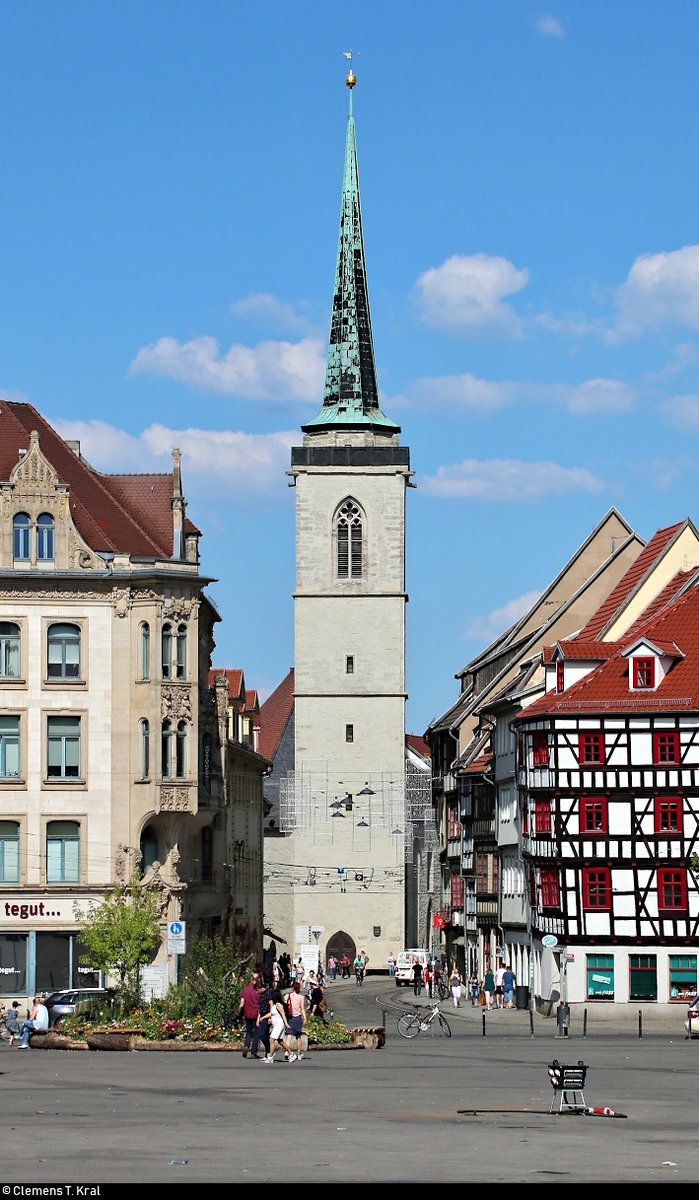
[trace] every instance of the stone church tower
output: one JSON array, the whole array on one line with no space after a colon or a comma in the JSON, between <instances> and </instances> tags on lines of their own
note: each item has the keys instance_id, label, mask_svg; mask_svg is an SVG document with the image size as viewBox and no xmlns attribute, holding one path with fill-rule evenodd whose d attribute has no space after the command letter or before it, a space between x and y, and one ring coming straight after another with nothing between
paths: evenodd
<instances>
[{"instance_id":1,"label":"stone church tower","mask_svg":"<svg viewBox=\"0 0 699 1200\"><path fill-rule=\"evenodd\" d=\"M400 429L383 414L378 399L363 245L352 98L356 77L351 70L346 80L350 93L338 251L324 397L321 411L303 427L303 445L292 449L290 476L296 489L296 531L294 769L280 785L280 839L265 844L270 875L265 894L265 919L288 940L288 950L298 956L303 943L317 944L324 964L330 953L368 951L370 968L385 968L387 953L403 949L405 933L405 587L405 497L411 474L408 448L399 446Z\"/></svg>"}]
</instances>

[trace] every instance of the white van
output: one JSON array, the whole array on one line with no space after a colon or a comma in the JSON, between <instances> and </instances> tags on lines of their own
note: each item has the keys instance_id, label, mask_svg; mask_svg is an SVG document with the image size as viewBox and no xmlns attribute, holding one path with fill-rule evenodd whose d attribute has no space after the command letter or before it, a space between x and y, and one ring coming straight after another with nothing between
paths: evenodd
<instances>
[{"instance_id":1,"label":"white van","mask_svg":"<svg viewBox=\"0 0 699 1200\"><path fill-rule=\"evenodd\" d=\"M399 953L396 962L395 979L396 987L413 985L413 964L416 958L424 970L425 966L431 962L431 954L426 948L409 948Z\"/></svg>"}]
</instances>

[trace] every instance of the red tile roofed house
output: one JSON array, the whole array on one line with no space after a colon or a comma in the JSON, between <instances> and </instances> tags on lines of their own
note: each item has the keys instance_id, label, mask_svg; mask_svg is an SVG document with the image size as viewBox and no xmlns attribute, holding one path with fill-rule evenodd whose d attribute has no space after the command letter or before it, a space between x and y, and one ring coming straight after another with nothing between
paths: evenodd
<instances>
[{"instance_id":1,"label":"red tile roofed house","mask_svg":"<svg viewBox=\"0 0 699 1200\"><path fill-rule=\"evenodd\" d=\"M539 661L542 647L561 638L569 638L589 621L641 554L645 544L616 510L611 508L523 617L457 673L462 693L451 707L431 724L425 735L432 748L433 794L442 876L443 906L453 891L452 877L458 857L456 846L452 857L445 852L448 812L459 803L465 903L464 928L447 926L441 935L465 978L475 971L481 979L486 966L498 966L498 947L510 958L519 980L528 978L529 941L527 931L527 912L516 809L515 757L510 726L510 717L544 690L544 671ZM497 840L484 843L480 857L474 852L473 789L476 778L498 799L507 818L494 823ZM500 739L491 778L464 774L459 764L481 731L496 728ZM498 880L508 882L494 903L492 889ZM490 832L490 816L482 828Z\"/></svg>"},{"instance_id":2,"label":"red tile roofed house","mask_svg":"<svg viewBox=\"0 0 699 1200\"><path fill-rule=\"evenodd\" d=\"M551 933L575 956L568 968L568 1000L627 1003L685 1001L697 994L696 930L699 923L699 888L694 864L699 826L699 592L697 571L693 583L661 608L652 596L645 612L610 647L613 653L589 667L583 677L549 691L521 712L515 723L519 733L518 776L524 830L523 847L529 882L533 933L537 943L538 994L545 1002L560 984L538 939Z\"/></svg>"},{"instance_id":3,"label":"red tile roofed house","mask_svg":"<svg viewBox=\"0 0 699 1200\"><path fill-rule=\"evenodd\" d=\"M225 833L222 825L223 781L217 713L207 682L217 612L203 590L209 580L199 572L198 529L185 516L179 452L174 450L171 473L108 476L95 471L80 455L79 444L63 440L33 406L0 400L0 486L3 502L0 530L0 662L0 705L6 749L0 779L0 813L7 845L2 848L3 884L22 906L50 915L22 921L8 916L0 933L0 968L15 962L2 976L5 997L94 981L79 966L73 905L83 908L113 885L127 880L140 862L145 882L160 898L163 935L169 919L184 918L190 935L224 929L230 912ZM152 981L169 966L164 936ZM58 960L47 959L49 942L58 948Z\"/></svg>"}]
</instances>

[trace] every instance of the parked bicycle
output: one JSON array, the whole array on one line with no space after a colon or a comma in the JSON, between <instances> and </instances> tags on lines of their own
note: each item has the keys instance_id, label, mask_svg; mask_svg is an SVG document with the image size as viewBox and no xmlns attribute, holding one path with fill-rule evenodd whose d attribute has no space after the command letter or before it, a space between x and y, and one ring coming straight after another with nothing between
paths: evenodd
<instances>
[{"instance_id":1,"label":"parked bicycle","mask_svg":"<svg viewBox=\"0 0 699 1200\"><path fill-rule=\"evenodd\" d=\"M451 1037L451 1029L448 1022L439 1009L439 1003L435 1000L432 1005L429 1015L425 1015L424 1010L415 1010L402 1014L397 1023L397 1028L400 1035L405 1038L410 1039L433 1028L436 1023L444 1036Z\"/></svg>"}]
</instances>

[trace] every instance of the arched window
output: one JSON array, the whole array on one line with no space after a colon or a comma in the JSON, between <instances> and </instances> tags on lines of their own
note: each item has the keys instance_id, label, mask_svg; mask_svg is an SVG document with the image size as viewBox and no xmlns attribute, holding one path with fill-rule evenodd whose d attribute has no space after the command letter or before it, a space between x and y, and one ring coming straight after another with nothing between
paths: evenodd
<instances>
[{"instance_id":1,"label":"arched window","mask_svg":"<svg viewBox=\"0 0 699 1200\"><path fill-rule=\"evenodd\" d=\"M163 625L161 639L161 666L163 679L170 679L172 675L172 628L170 623Z\"/></svg>"},{"instance_id":2,"label":"arched window","mask_svg":"<svg viewBox=\"0 0 699 1200\"><path fill-rule=\"evenodd\" d=\"M177 630L176 643L176 679L185 679L187 666L187 629L185 625L180 625Z\"/></svg>"},{"instance_id":3,"label":"arched window","mask_svg":"<svg viewBox=\"0 0 699 1200\"><path fill-rule=\"evenodd\" d=\"M80 827L77 821L49 821L46 828L46 878L48 883L68 883L79 882L80 873Z\"/></svg>"},{"instance_id":4,"label":"arched window","mask_svg":"<svg viewBox=\"0 0 699 1200\"><path fill-rule=\"evenodd\" d=\"M17 624L10 622L0 622L0 679L18 679L20 675L20 629Z\"/></svg>"},{"instance_id":5,"label":"arched window","mask_svg":"<svg viewBox=\"0 0 699 1200\"><path fill-rule=\"evenodd\" d=\"M150 677L150 629L147 622L143 622L140 626L140 678L147 681Z\"/></svg>"},{"instance_id":6,"label":"arched window","mask_svg":"<svg viewBox=\"0 0 699 1200\"><path fill-rule=\"evenodd\" d=\"M80 650L81 632L79 626L70 624L54 624L49 626L48 633L47 674L49 678L80 678Z\"/></svg>"},{"instance_id":7,"label":"arched window","mask_svg":"<svg viewBox=\"0 0 699 1200\"><path fill-rule=\"evenodd\" d=\"M140 869L142 876L150 868L157 859L158 854L157 837L155 832L152 826L147 826L143 831L141 836L140 843L141 860Z\"/></svg>"},{"instance_id":8,"label":"arched window","mask_svg":"<svg viewBox=\"0 0 699 1200\"><path fill-rule=\"evenodd\" d=\"M338 578L348 578L357 579L362 577L362 519L360 509L353 501L348 500L341 506L337 518L337 570Z\"/></svg>"},{"instance_id":9,"label":"arched window","mask_svg":"<svg viewBox=\"0 0 699 1200\"><path fill-rule=\"evenodd\" d=\"M201 883L209 884L213 882L213 832L210 826L202 828L200 835L200 849Z\"/></svg>"},{"instance_id":10,"label":"arched window","mask_svg":"<svg viewBox=\"0 0 699 1200\"><path fill-rule=\"evenodd\" d=\"M54 556L54 519L52 515L48 513L43 513L38 516L36 533L37 557L38 560L53 560Z\"/></svg>"},{"instance_id":11,"label":"arched window","mask_svg":"<svg viewBox=\"0 0 699 1200\"><path fill-rule=\"evenodd\" d=\"M162 722L161 735L161 772L163 780L171 778L171 750L172 734L171 723L168 719Z\"/></svg>"},{"instance_id":12,"label":"arched window","mask_svg":"<svg viewBox=\"0 0 699 1200\"><path fill-rule=\"evenodd\" d=\"M30 557L30 519L27 513L22 512L16 514L13 519L13 556L16 561L29 561Z\"/></svg>"},{"instance_id":13,"label":"arched window","mask_svg":"<svg viewBox=\"0 0 699 1200\"><path fill-rule=\"evenodd\" d=\"M141 778L145 780L149 778L150 768L150 748L149 723L147 719L142 719L139 724L140 732L141 762Z\"/></svg>"},{"instance_id":14,"label":"arched window","mask_svg":"<svg viewBox=\"0 0 699 1200\"><path fill-rule=\"evenodd\" d=\"M181 779L185 778L186 772L186 754L187 732L187 722L183 720L178 723L176 733L175 756L175 772L176 778Z\"/></svg>"},{"instance_id":15,"label":"arched window","mask_svg":"<svg viewBox=\"0 0 699 1200\"><path fill-rule=\"evenodd\" d=\"M0 824L0 883L19 883L19 826L18 822L2 820Z\"/></svg>"}]
</instances>

